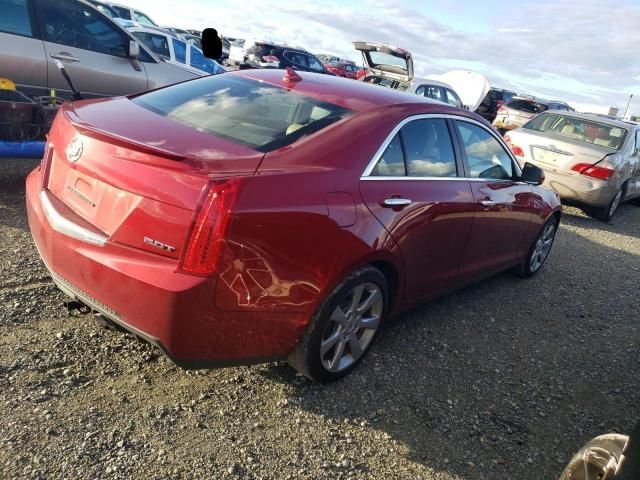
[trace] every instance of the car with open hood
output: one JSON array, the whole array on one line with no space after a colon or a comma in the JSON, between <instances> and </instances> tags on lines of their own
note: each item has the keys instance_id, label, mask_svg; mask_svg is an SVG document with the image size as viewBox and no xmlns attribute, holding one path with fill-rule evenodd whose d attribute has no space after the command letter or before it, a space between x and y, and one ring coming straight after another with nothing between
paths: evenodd
<instances>
[{"instance_id":1,"label":"car with open hood","mask_svg":"<svg viewBox=\"0 0 640 480\"><path fill-rule=\"evenodd\" d=\"M640 202L640 126L635 123L588 114L550 110L540 114L519 128L506 134L505 139L521 164L528 162L544 169L546 177L545 184L560 194L562 200L579 205L588 213L599 220L610 221L623 201Z\"/></svg>"},{"instance_id":2,"label":"car with open hood","mask_svg":"<svg viewBox=\"0 0 640 480\"><path fill-rule=\"evenodd\" d=\"M539 272L549 253L560 218L560 203L555 193L540 186L543 171L529 164L521 168L500 136L476 114L431 100L338 77L284 69L244 70L209 76L136 95L64 104L54 121L41 165L28 176L26 191L29 224L37 249L58 288L107 319L154 344L182 367L202 368L288 359L302 374L319 381L336 380L352 370L370 349L384 321L423 302L510 268L527 277Z\"/></svg>"},{"instance_id":3,"label":"car with open hood","mask_svg":"<svg viewBox=\"0 0 640 480\"><path fill-rule=\"evenodd\" d=\"M442 75L438 76L434 75L424 79L414 77L414 66L411 53L404 49L388 44L358 41L354 43L355 49L361 52L366 70L365 74L357 76L362 81L409 93L413 93L458 107L474 110L488 90L488 83L485 77L478 74L472 78L465 77L461 83L461 77L454 72L450 78L460 86L455 85ZM466 96L462 97L458 89L463 88Z\"/></svg>"}]
</instances>

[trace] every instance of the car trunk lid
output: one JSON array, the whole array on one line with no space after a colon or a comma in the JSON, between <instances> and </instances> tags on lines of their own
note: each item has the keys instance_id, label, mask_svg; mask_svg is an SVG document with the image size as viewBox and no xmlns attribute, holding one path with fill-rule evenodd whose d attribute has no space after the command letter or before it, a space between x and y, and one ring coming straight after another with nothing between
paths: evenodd
<instances>
[{"instance_id":1,"label":"car trunk lid","mask_svg":"<svg viewBox=\"0 0 640 480\"><path fill-rule=\"evenodd\" d=\"M186 127L134 104L126 98L64 106L61 110L50 134L46 163L44 187L76 215L104 233L111 241L178 259L185 242L200 200L212 181L224 178L253 175L264 154L248 148Z\"/></svg>"},{"instance_id":2,"label":"car trunk lid","mask_svg":"<svg viewBox=\"0 0 640 480\"><path fill-rule=\"evenodd\" d=\"M382 77L401 82L408 83L414 78L414 68L411 53L401 48L386 44L359 41L353 42L355 49L361 52L366 66L373 75Z\"/></svg>"},{"instance_id":3,"label":"car trunk lid","mask_svg":"<svg viewBox=\"0 0 640 480\"><path fill-rule=\"evenodd\" d=\"M525 153L528 160L542 168L578 175L579 173L570 169L577 164L595 164L601 161L607 156L616 153L615 149L594 144L589 144L576 140L549 133L541 133L526 129L520 129L509 133L508 135L512 144L519 146Z\"/></svg>"}]
</instances>

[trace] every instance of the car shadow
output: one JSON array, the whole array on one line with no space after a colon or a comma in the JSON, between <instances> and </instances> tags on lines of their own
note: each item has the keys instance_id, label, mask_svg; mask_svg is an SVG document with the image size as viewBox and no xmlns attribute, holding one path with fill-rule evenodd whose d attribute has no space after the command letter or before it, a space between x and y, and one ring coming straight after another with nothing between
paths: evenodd
<instances>
[{"instance_id":1,"label":"car shadow","mask_svg":"<svg viewBox=\"0 0 640 480\"><path fill-rule=\"evenodd\" d=\"M18 159L0 158L0 225L4 225L13 228L24 230L28 230L28 225L25 206L25 181L27 176L39 163L41 159Z\"/></svg>"},{"instance_id":2,"label":"car shadow","mask_svg":"<svg viewBox=\"0 0 640 480\"><path fill-rule=\"evenodd\" d=\"M387 323L365 361L346 378L333 384L319 385L304 380L285 364L272 365L261 373L274 381L283 383L304 410L341 422L360 421L403 446L410 461L466 479L557 478L574 453L591 437L610 431L628 432L640 416L640 387L636 375L640 341L640 331L636 322L640 304L635 278L640 279L640 246L635 238L634 247L627 250L596 243L575 228L611 230L624 236L630 232L622 221L609 225L572 215L567 216L547 264L537 276L522 281L507 272L430 303ZM630 220L638 224L639 213L630 212Z\"/></svg>"}]
</instances>

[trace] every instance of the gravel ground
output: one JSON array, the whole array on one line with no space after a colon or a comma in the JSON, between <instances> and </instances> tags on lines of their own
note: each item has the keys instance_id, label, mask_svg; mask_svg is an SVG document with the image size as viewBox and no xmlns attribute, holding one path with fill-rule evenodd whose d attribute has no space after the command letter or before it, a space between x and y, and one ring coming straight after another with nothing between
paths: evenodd
<instances>
[{"instance_id":1,"label":"gravel ground","mask_svg":"<svg viewBox=\"0 0 640 480\"><path fill-rule=\"evenodd\" d=\"M68 315L62 305L64 298L49 281L30 239L23 204L24 177L35 161L0 161L0 478L266 478L297 478L555 479L574 452L591 437L607 431L629 431L640 415L639 350L640 208L624 204L611 225L586 218L579 210L568 207L548 264L537 277L524 281L506 273L424 306L388 324L366 361L343 381L326 386L311 384L284 364L189 372L178 369L151 347L128 334L101 329L87 314Z\"/></svg>"}]
</instances>

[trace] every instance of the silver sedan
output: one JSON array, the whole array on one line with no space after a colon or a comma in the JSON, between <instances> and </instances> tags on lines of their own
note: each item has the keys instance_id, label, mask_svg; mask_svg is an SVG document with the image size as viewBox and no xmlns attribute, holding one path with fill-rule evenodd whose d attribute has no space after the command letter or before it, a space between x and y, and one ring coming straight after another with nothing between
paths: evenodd
<instances>
[{"instance_id":1,"label":"silver sedan","mask_svg":"<svg viewBox=\"0 0 640 480\"><path fill-rule=\"evenodd\" d=\"M510 132L504 137L522 166L527 161L545 170L545 184L553 189L566 201L582 207L588 214L602 221L610 221L622 201L631 201L640 205L640 124L570 112L548 111L537 116L518 129Z\"/></svg>"}]
</instances>

